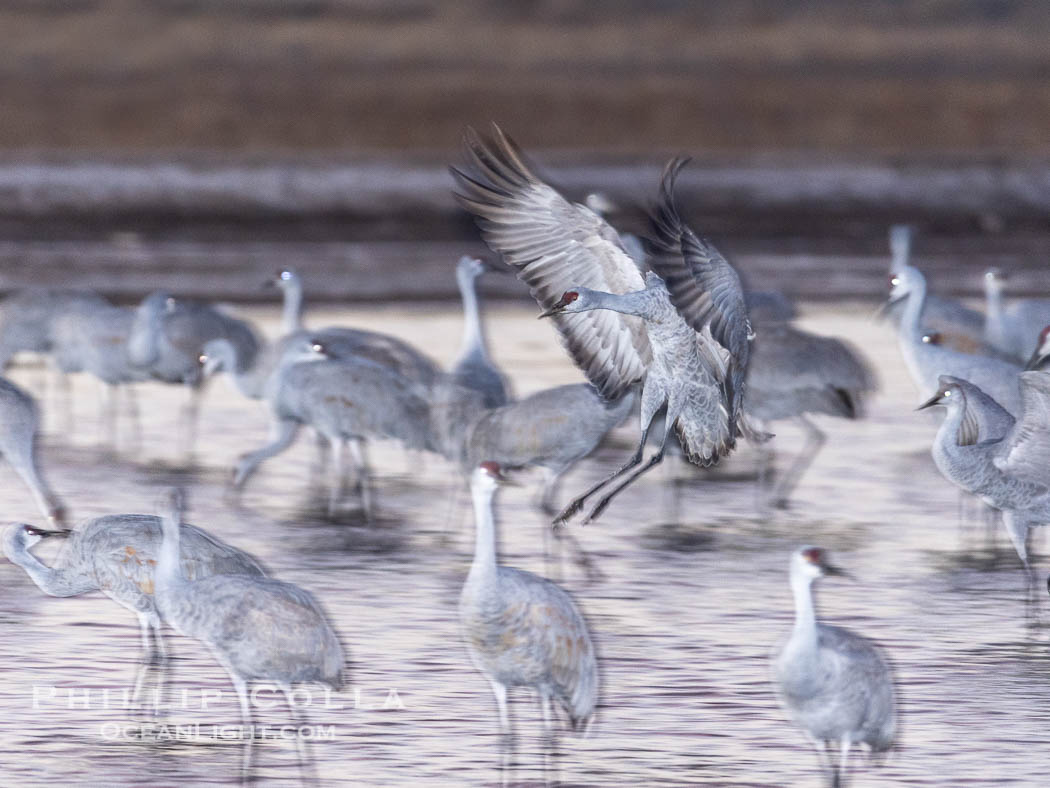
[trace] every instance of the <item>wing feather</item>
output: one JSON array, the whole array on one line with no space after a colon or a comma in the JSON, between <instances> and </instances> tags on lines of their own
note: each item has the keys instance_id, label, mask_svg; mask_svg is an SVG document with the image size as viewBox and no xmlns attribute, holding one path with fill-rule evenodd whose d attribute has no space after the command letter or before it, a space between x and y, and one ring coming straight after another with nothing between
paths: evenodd
<instances>
[{"instance_id":1,"label":"wing feather","mask_svg":"<svg viewBox=\"0 0 1050 788\"><path fill-rule=\"evenodd\" d=\"M995 465L1006 474L1050 487L1050 372L1029 371L1020 374L1020 387L1022 407L1021 416L1003 441L1003 448L998 456L993 460Z\"/></svg>"},{"instance_id":2,"label":"wing feather","mask_svg":"<svg viewBox=\"0 0 1050 788\"><path fill-rule=\"evenodd\" d=\"M561 194L534 175L517 146L494 125L491 140L484 140L471 128L463 136L470 170L451 169L458 189L453 193L460 205L473 214L486 243L519 271L518 277L528 285L531 294L545 310L553 306L565 292L580 287L620 294L642 289L646 286L633 261L624 251L615 230L586 206L569 203ZM652 355L642 320L602 309L589 312L555 316L554 321L573 360L607 400L616 398L644 377Z\"/></svg>"}]
</instances>

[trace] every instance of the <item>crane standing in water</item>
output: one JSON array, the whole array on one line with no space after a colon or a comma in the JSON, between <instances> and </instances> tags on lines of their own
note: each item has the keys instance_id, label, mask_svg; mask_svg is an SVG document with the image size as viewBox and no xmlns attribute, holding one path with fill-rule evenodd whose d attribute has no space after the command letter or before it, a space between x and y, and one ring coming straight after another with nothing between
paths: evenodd
<instances>
[{"instance_id":1,"label":"crane standing in water","mask_svg":"<svg viewBox=\"0 0 1050 788\"><path fill-rule=\"evenodd\" d=\"M138 702L149 667L166 668L167 654L161 628L161 618L154 599L156 565L161 543L160 521L155 515L121 514L98 517L82 523L73 531L51 531L24 524L10 525L3 534L4 556L23 569L44 593L57 597L70 597L98 591L134 613L140 621L143 655L136 676L132 699ZM214 574L266 575L264 569L251 555L228 545L193 525L181 524L181 569L186 576L194 579ZM64 537L67 541L53 566L46 566L29 551L36 543L46 537Z\"/></svg>"},{"instance_id":2,"label":"crane standing in water","mask_svg":"<svg viewBox=\"0 0 1050 788\"><path fill-rule=\"evenodd\" d=\"M552 582L529 572L497 565L493 500L499 483L506 481L497 463L485 461L472 474L471 488L475 512L476 543L474 559L460 598L460 616L463 634L475 666L489 679L496 698L503 741L503 780L506 785L513 746L507 695L509 689L519 686L531 687L539 696L545 731L544 772L550 782L550 759L556 744L552 720L552 701L556 701L565 711L574 730L587 724L595 712L598 690L597 660L586 623L568 594Z\"/></svg>"},{"instance_id":3,"label":"crane standing in water","mask_svg":"<svg viewBox=\"0 0 1050 788\"><path fill-rule=\"evenodd\" d=\"M476 288L476 280L489 268L482 260L464 255L457 264L456 277L463 304L464 318L464 335L460 354L450 373L451 381L457 385L476 390L483 394L483 405L488 408L498 407L507 403L510 398L508 393L509 387L504 375L489 357Z\"/></svg>"},{"instance_id":4,"label":"crane standing in water","mask_svg":"<svg viewBox=\"0 0 1050 788\"><path fill-rule=\"evenodd\" d=\"M240 702L243 723L246 733L241 777L249 780L253 733L248 692L252 683L265 682L277 685L285 694L292 717L299 723L292 694L295 683L322 683L338 691L343 685L344 658L342 648L320 605L310 593L295 585L266 577L247 575L214 575L193 579L186 575L180 560L182 503L181 494L173 493L161 515L162 542L157 563L155 597L158 611L174 629L207 645L230 676ZM305 740L297 734L296 739L301 773L309 762Z\"/></svg>"},{"instance_id":5,"label":"crane standing in water","mask_svg":"<svg viewBox=\"0 0 1050 788\"><path fill-rule=\"evenodd\" d=\"M672 429L692 463L707 467L732 451L743 426L741 410L751 331L737 271L707 242L697 237L680 219L673 197L675 179L685 161L676 159L666 169L653 219L655 255L645 279L623 248L616 231L590 209L569 202L533 174L514 144L494 126L494 141L485 143L470 129L465 140L472 166L469 173L452 169L462 193L456 194L460 204L475 215L487 243L519 271L547 316L553 316L570 354L604 398L615 399L641 383L641 438L629 462L571 502L555 519L562 523L578 512L589 497L631 471L627 478L608 491L585 519L594 520L618 493L661 461ZM666 425L659 450L641 467L646 439L655 415L666 408Z\"/></svg>"},{"instance_id":6,"label":"crane standing in water","mask_svg":"<svg viewBox=\"0 0 1050 788\"><path fill-rule=\"evenodd\" d=\"M796 619L791 635L775 658L773 666L774 680L781 701L794 721L813 740L822 761L827 757L833 788L840 788L845 778L851 748L855 744L865 745L877 753L892 747L896 731L894 688L890 668L877 648L871 641L846 629L817 622L811 586L818 578L845 574L827 562L825 553L821 548L801 547L791 557L790 582L795 601ZM828 744L841 748L837 765L833 754L828 753Z\"/></svg>"}]
</instances>

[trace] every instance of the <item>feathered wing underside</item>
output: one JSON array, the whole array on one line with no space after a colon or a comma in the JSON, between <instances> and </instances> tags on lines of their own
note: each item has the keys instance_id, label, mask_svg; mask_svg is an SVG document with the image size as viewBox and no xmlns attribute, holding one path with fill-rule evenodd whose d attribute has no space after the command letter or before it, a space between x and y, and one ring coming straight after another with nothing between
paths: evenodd
<instances>
[{"instance_id":1,"label":"feathered wing underside","mask_svg":"<svg viewBox=\"0 0 1050 788\"><path fill-rule=\"evenodd\" d=\"M674 198L675 180L687 159L676 159L668 164L662 180L659 199L652 210L651 221L653 231L651 267L664 281L673 304L684 320L699 333L707 326L715 340L728 350L731 357L729 373L726 377L728 398L735 423L742 406L744 380L748 363L750 327L742 284L736 271L710 242L697 236L681 219Z\"/></svg>"},{"instance_id":2,"label":"feathered wing underside","mask_svg":"<svg viewBox=\"0 0 1050 788\"><path fill-rule=\"evenodd\" d=\"M531 293L543 309L549 309L568 291L581 287L618 294L640 290L646 287L637 268L623 248L615 230L589 208L570 202L535 176L512 141L494 126L492 140L483 140L470 128L464 136L470 171L452 170L460 190L454 194L459 203L475 216L485 242L519 271L518 277L528 285ZM606 399L616 398L644 376L650 360L650 348L642 321L603 309L554 318L569 354Z\"/></svg>"},{"instance_id":3,"label":"feathered wing underside","mask_svg":"<svg viewBox=\"0 0 1050 788\"><path fill-rule=\"evenodd\" d=\"M1050 373L1030 371L1020 374L1020 387L1022 406L1021 417L1003 440L1003 449L993 462L1004 473L1032 482L1050 487Z\"/></svg>"}]
</instances>

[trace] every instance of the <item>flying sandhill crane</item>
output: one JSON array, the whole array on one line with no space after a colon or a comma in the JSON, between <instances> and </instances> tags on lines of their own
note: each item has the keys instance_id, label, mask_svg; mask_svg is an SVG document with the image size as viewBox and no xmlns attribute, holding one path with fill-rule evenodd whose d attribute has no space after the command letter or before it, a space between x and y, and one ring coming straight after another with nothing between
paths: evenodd
<instances>
[{"instance_id":1,"label":"flying sandhill crane","mask_svg":"<svg viewBox=\"0 0 1050 788\"><path fill-rule=\"evenodd\" d=\"M268 385L267 398L272 414L271 441L265 446L240 458L234 473L233 486L239 489L262 462L286 450L292 443L301 425L309 426L327 441L332 455L332 476L328 504L328 516L334 516L341 494L345 471L343 463L345 446L349 445L358 469L366 468L365 443L370 438L398 439L407 448L431 449L433 445L428 399L428 390L365 358L329 359L324 345L305 337L290 345ZM372 511L369 479L358 476L359 488L366 518L371 519Z\"/></svg>"},{"instance_id":2,"label":"flying sandhill crane","mask_svg":"<svg viewBox=\"0 0 1050 788\"><path fill-rule=\"evenodd\" d=\"M338 691L343 685L344 652L319 603L310 593L293 584L257 575L215 574L197 578L188 576L181 561L181 495L174 493L161 512L162 541L156 566L155 601L161 616L179 633L204 642L229 674L240 701L245 744L241 776L249 782L253 732L248 692L251 685L260 682L275 684L284 692L297 729L300 721L291 692L294 684L318 682ZM301 774L309 761L302 736L296 736Z\"/></svg>"},{"instance_id":3,"label":"flying sandhill crane","mask_svg":"<svg viewBox=\"0 0 1050 788\"><path fill-rule=\"evenodd\" d=\"M39 427L39 415L37 405L31 396L6 378L0 377L0 454L4 457L26 485L41 512L53 524L64 525L66 510L58 496L53 492L40 471L37 459L37 439Z\"/></svg>"},{"instance_id":4,"label":"flying sandhill crane","mask_svg":"<svg viewBox=\"0 0 1050 788\"><path fill-rule=\"evenodd\" d=\"M208 341L225 338L236 347L238 362L248 368L253 364L259 348L259 341L252 327L246 322L231 316L212 305L189 299L177 299L162 291L155 291L146 297L138 306L128 342L128 352L132 363L148 372L153 379L167 383L187 385L191 396L183 413L183 428L180 432L184 457L191 458L194 448L201 392L204 382L199 357Z\"/></svg>"},{"instance_id":5,"label":"flying sandhill crane","mask_svg":"<svg viewBox=\"0 0 1050 788\"><path fill-rule=\"evenodd\" d=\"M761 422L792 419L802 426L807 436L803 451L766 498L778 507L785 507L792 492L826 440L825 434L806 415L823 414L850 419L858 418L862 411L863 399L876 389L875 376L859 352L841 340L812 334L785 323L763 324L753 345L749 363L744 407L748 415ZM763 479L770 452L763 450Z\"/></svg>"},{"instance_id":6,"label":"flying sandhill crane","mask_svg":"<svg viewBox=\"0 0 1050 788\"><path fill-rule=\"evenodd\" d=\"M1028 358L1033 351L1033 341L1050 322L1050 299L1026 298L1013 300L1007 307L1003 302L1003 283L1009 279L1001 270L993 268L987 271L984 276L985 296L986 300L985 339L994 346L1019 358Z\"/></svg>"},{"instance_id":7,"label":"flying sandhill crane","mask_svg":"<svg viewBox=\"0 0 1050 788\"><path fill-rule=\"evenodd\" d=\"M469 174L452 168L460 189L457 200L475 215L485 241L515 268L545 312L540 316L553 316L569 353L603 397L614 400L641 383L641 441L628 463L574 500L555 519L560 523L574 515L591 495L630 471L628 477L604 495L586 519L596 519L616 494L661 461L672 428L691 462L709 467L731 451L742 428L741 407L751 334L739 278L732 266L711 246L682 223L673 199L674 181L684 161L676 159L666 169L653 219L656 255L650 261L655 271L643 278L609 225L584 205L572 204L534 175L513 143L495 126L492 141L485 142L469 129L465 140L472 167ZM666 408L666 427L658 450L639 470L650 425L657 413Z\"/></svg>"},{"instance_id":8,"label":"flying sandhill crane","mask_svg":"<svg viewBox=\"0 0 1050 788\"><path fill-rule=\"evenodd\" d=\"M816 745L821 762L829 767L832 787L839 788L844 784L852 745L862 745L877 753L892 748L896 731L895 695L891 670L877 646L867 639L846 629L817 622L812 590L813 582L824 576L845 575L841 570L829 564L824 549L806 546L799 549L791 556L790 583L794 598L796 617L792 633L775 658L773 668L775 686L780 700L795 724L802 728Z\"/></svg>"},{"instance_id":9,"label":"flying sandhill crane","mask_svg":"<svg viewBox=\"0 0 1050 788\"><path fill-rule=\"evenodd\" d=\"M164 667L167 657L161 629L161 618L155 603L155 574L161 542L160 520L154 515L121 514L98 517L82 523L73 531L52 531L25 524L13 524L5 530L3 540L4 555L12 562L23 568L40 590L53 597L70 597L99 591L135 614L140 622L143 653L136 676L132 698L138 701L149 667ZM252 556L228 545L193 525L182 524L181 565L186 578L199 578L214 574L235 574L264 575L265 571ZM63 537L67 540L54 565L46 566L29 551L34 544L47 537Z\"/></svg>"},{"instance_id":10,"label":"flying sandhill crane","mask_svg":"<svg viewBox=\"0 0 1050 788\"><path fill-rule=\"evenodd\" d=\"M498 407L507 403L509 385L504 375L489 357L476 287L476 280L489 268L482 260L463 255L456 266L456 278L462 301L464 316L464 335L460 353L450 373L453 384L481 392L483 396L482 404L487 408Z\"/></svg>"},{"instance_id":11,"label":"flying sandhill crane","mask_svg":"<svg viewBox=\"0 0 1050 788\"><path fill-rule=\"evenodd\" d=\"M1015 422L1002 436L981 432L981 422L991 423L985 412L992 409L985 392L971 382L943 375L935 393L921 408L939 405L947 408L947 416L941 424L933 445L933 457L938 468L947 479L963 489L976 495L1002 512L1004 525L1027 574L1027 598L1029 614L1039 598L1027 552L1028 530L1034 526L1050 524L1050 372L1027 371L1018 376L1022 406ZM993 430L1001 429L1005 420L1001 415Z\"/></svg>"},{"instance_id":12,"label":"flying sandhill crane","mask_svg":"<svg viewBox=\"0 0 1050 788\"><path fill-rule=\"evenodd\" d=\"M898 333L898 340L902 356L923 402L937 387L939 376L945 374L964 379L977 385L1009 412L1016 415L1020 407L1017 373L1021 371L1021 366L990 357L962 353L928 341L922 341L925 334L922 325L927 295L926 279L921 272L909 265L898 269L891 279L890 303L905 301Z\"/></svg>"},{"instance_id":13,"label":"flying sandhill crane","mask_svg":"<svg viewBox=\"0 0 1050 788\"><path fill-rule=\"evenodd\" d=\"M488 678L497 701L503 750L503 781L506 785L513 742L507 698L508 690L518 686L530 687L539 697L545 729L544 766L549 785L549 757L556 745L551 701L563 708L573 729L587 725L595 712L598 692L597 660L585 620L568 594L555 584L532 573L498 565L493 500L499 482L506 481L497 462L484 462L472 473L471 486L475 515L476 542L474 559L461 594L459 610L463 636L475 667Z\"/></svg>"}]
</instances>

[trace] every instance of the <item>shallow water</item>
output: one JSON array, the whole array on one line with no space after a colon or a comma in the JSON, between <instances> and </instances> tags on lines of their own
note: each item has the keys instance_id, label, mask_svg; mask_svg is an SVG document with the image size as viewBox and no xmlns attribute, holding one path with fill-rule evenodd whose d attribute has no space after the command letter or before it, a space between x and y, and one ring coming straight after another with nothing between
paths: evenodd
<instances>
[{"instance_id":1,"label":"shallow water","mask_svg":"<svg viewBox=\"0 0 1050 788\"><path fill-rule=\"evenodd\" d=\"M938 474L927 454L935 422L912 411L917 400L888 329L868 322L868 306L810 309L805 326L851 338L864 347L878 368L883 387L864 421L819 420L830 439L785 512L757 517L754 491L755 453L746 446L711 474L667 462L622 496L598 522L574 532L606 577L590 583L574 564L545 567L541 516L531 508L532 488L506 488L499 501L503 562L542 573L555 570L586 613L600 653L602 683L600 715L589 737L561 739L560 777L569 785L821 785L814 752L779 710L769 682L768 656L792 623L786 559L800 542L824 545L858 582L824 581L819 602L823 619L857 629L881 643L893 660L901 703L900 747L881 768L861 767L852 785L1044 785L1050 768L1050 673L1045 635L1030 637L1023 623L1022 574L1002 534L998 560L963 549L984 544L980 525L958 530L956 493ZM312 743L321 785L498 785L496 708L487 683L472 667L459 639L456 603L473 546L465 496L448 532L451 471L443 461L382 444L372 450L381 514L378 527L365 529L351 499L337 524L324 521L309 487L312 442L306 439L262 468L236 506L224 499L224 486L235 457L266 440L266 412L217 379L206 399L196 468L181 472L175 452L175 414L182 391L143 385L144 450L104 459L96 445L99 429L96 386L85 378L75 382L73 435L50 413L44 457L52 482L79 519L114 512L151 512L164 487L183 483L190 493L190 520L260 557L278 577L304 585L322 599L349 653L351 688L325 701L316 690L306 711L313 726L333 727L333 738ZM44 596L17 566L0 561L0 726L3 785L195 785L236 783L239 746L210 735L211 727L237 723L239 711L227 677L201 645L173 634L175 707L159 723L202 726L194 741L163 741L172 728L135 740L136 714L115 706L133 674L140 634L133 616L99 594L62 600ZM515 307L490 310L491 347L521 393L579 378L548 327L535 321L534 310ZM458 348L459 317L453 308L394 307L310 315L316 325L341 320L396 333L449 362ZM519 742L517 780L542 785L538 708L526 691L511 698ZM626 456L637 431L633 419L565 482L563 498L596 479ZM258 744L258 775L268 782L293 784L297 777L293 742L279 738ZM7 519L40 520L22 486L0 465ZM683 526L667 526L667 483L673 472L681 478ZM797 450L800 432L788 424L777 424L778 462ZM259 711L257 722L280 726L286 719L283 704ZM39 373L25 367L12 377L39 392ZM273 330L277 313L260 307L249 314Z\"/></svg>"}]
</instances>

